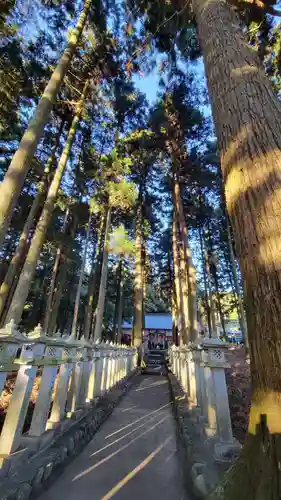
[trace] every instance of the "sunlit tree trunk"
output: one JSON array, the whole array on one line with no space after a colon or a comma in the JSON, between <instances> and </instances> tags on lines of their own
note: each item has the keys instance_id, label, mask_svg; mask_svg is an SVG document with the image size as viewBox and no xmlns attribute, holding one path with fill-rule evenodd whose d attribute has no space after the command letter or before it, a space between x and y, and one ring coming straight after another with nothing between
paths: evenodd
<instances>
[{"instance_id":1,"label":"sunlit tree trunk","mask_svg":"<svg viewBox=\"0 0 281 500\"><path fill-rule=\"evenodd\" d=\"M30 239L30 234L33 227L36 222L40 209L45 199L47 190L50 173L55 158L55 154L58 147L60 138L64 127L64 122L62 119L55 143L46 165L42 179L37 186L37 193L32 204L29 214L22 231L16 251L12 258L8 269L0 289L0 306L1 326L4 323L7 311L9 307L12 296L11 292L14 292L28 250Z\"/></svg>"},{"instance_id":2,"label":"sunlit tree trunk","mask_svg":"<svg viewBox=\"0 0 281 500\"><path fill-rule=\"evenodd\" d=\"M9 309L6 319L8 322L13 318L16 323L20 321L25 302L34 276L41 249L42 249L55 206L56 200L60 185L65 169L71 150L77 127L81 117L85 96L88 86L88 82L86 82L81 98L76 107L75 116L68 134L65 146L59 162L53 179L51 183L45 203L33 237L31 241L29 250Z\"/></svg>"},{"instance_id":3,"label":"sunlit tree trunk","mask_svg":"<svg viewBox=\"0 0 281 500\"><path fill-rule=\"evenodd\" d=\"M180 231L180 235L183 247L185 259L186 269L188 284L188 300L189 330L189 334L190 340L194 341L198 337L197 314L197 295L196 272L192 260L191 252L188 243L188 235L186 223L184 213L179 183L175 174L174 175L174 188L176 207L178 215Z\"/></svg>"},{"instance_id":4,"label":"sunlit tree trunk","mask_svg":"<svg viewBox=\"0 0 281 500\"><path fill-rule=\"evenodd\" d=\"M71 331L71 336L76 338L78 321L79 308L80 304L81 295L82 287L85 271L85 267L89 240L91 228L92 216L92 211L90 213L87 226L86 235L82 260L79 275L79 279L76 294L74 309L73 319Z\"/></svg>"},{"instance_id":5,"label":"sunlit tree trunk","mask_svg":"<svg viewBox=\"0 0 281 500\"><path fill-rule=\"evenodd\" d=\"M123 309L124 297L124 261L122 261L120 279L120 283L119 300L118 307L117 328L117 342L121 344L122 330Z\"/></svg>"},{"instance_id":6,"label":"sunlit tree trunk","mask_svg":"<svg viewBox=\"0 0 281 500\"><path fill-rule=\"evenodd\" d=\"M132 343L135 347L140 347L142 343L143 319L144 321L143 314L143 264L142 225L143 220L142 213L142 188L140 185L140 191L137 209L136 220L136 228L135 251L134 279L134 316L133 320Z\"/></svg>"},{"instance_id":7,"label":"sunlit tree trunk","mask_svg":"<svg viewBox=\"0 0 281 500\"><path fill-rule=\"evenodd\" d=\"M177 299L175 281L175 275L173 267L171 251L170 245L169 243L167 255L168 257L167 262L169 277L170 299L170 304L172 316L172 336L173 344L178 345L178 320L179 314L177 308Z\"/></svg>"},{"instance_id":8,"label":"sunlit tree trunk","mask_svg":"<svg viewBox=\"0 0 281 500\"><path fill-rule=\"evenodd\" d=\"M122 283L123 261L123 257L121 254L116 274L116 296L114 313L113 328L112 340L115 342L117 341L118 323L120 312L120 306L121 305L122 308L122 303L120 305L120 296L121 292ZM122 314L122 309L121 311L121 316Z\"/></svg>"},{"instance_id":9,"label":"sunlit tree trunk","mask_svg":"<svg viewBox=\"0 0 281 500\"><path fill-rule=\"evenodd\" d=\"M172 322L172 335L173 343L178 346L178 315L179 317L177 306L177 301L175 288L173 285L172 289L171 298L171 302Z\"/></svg>"},{"instance_id":10,"label":"sunlit tree trunk","mask_svg":"<svg viewBox=\"0 0 281 500\"><path fill-rule=\"evenodd\" d=\"M111 225L111 208L109 205L106 219L105 240L104 245L102 267L98 301L96 311L96 317L94 333L94 342L101 339L105 300L107 283L108 267L109 242L109 238Z\"/></svg>"},{"instance_id":11,"label":"sunlit tree trunk","mask_svg":"<svg viewBox=\"0 0 281 500\"><path fill-rule=\"evenodd\" d=\"M281 152L281 104L265 75L256 52L247 45L236 14L228 4L221 0L193 0L193 7L197 22L201 47L203 52L208 83L220 153L228 213L230 217L239 264L243 278L252 376L252 399L247 440L241 457L226 477L219 491L214 492L211 498L235 499L280 499L281 471L280 467L281 447L280 437L281 433L281 303L280 299L281 279L281 262L280 251L281 229L280 204Z\"/></svg>"},{"instance_id":12,"label":"sunlit tree trunk","mask_svg":"<svg viewBox=\"0 0 281 500\"><path fill-rule=\"evenodd\" d=\"M13 210L17 202L22 187L31 164L31 160L35 152L39 141L43 133L45 125L49 119L50 113L61 85L67 72L84 28L92 0L85 0L84 6L77 23L75 29L71 30L68 43L55 70L54 71L37 106L35 113L26 131L23 136L18 149L14 155L8 170L0 187L0 245L2 245L5 235L11 219Z\"/></svg>"},{"instance_id":13,"label":"sunlit tree trunk","mask_svg":"<svg viewBox=\"0 0 281 500\"><path fill-rule=\"evenodd\" d=\"M177 235L177 239L179 252L180 274L180 282L182 290L182 310L184 318L184 322L185 326L184 331L184 337L181 341L187 343L191 338L191 321L192 313L190 309L192 302L190 298L189 280L190 252L187 242L187 231L184 217L179 185L174 173L173 184L173 202L175 210ZM196 292L195 294L195 306L196 304Z\"/></svg>"},{"instance_id":14,"label":"sunlit tree trunk","mask_svg":"<svg viewBox=\"0 0 281 500\"><path fill-rule=\"evenodd\" d=\"M185 321L183 309L183 291L181 282L180 263L178 241L177 218L176 213L174 208L173 212L172 235L173 256L174 270L174 275L177 305L180 343L182 344L186 342L186 337L187 337L185 329Z\"/></svg>"}]
</instances>

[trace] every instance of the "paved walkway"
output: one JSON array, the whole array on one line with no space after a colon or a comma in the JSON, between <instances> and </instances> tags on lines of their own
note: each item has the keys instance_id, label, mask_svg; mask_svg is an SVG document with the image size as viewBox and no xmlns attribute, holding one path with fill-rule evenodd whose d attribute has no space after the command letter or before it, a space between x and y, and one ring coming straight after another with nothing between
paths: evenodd
<instances>
[{"instance_id":1,"label":"paved walkway","mask_svg":"<svg viewBox=\"0 0 281 500\"><path fill-rule=\"evenodd\" d=\"M187 500L183 488L180 465L178 461L176 446L175 426L171 409L167 379L160 376L142 376L138 385L127 394L108 420L101 427L92 440L81 453L66 469L50 488L40 496L40 500L108 500L112 498L116 500Z\"/></svg>"}]
</instances>

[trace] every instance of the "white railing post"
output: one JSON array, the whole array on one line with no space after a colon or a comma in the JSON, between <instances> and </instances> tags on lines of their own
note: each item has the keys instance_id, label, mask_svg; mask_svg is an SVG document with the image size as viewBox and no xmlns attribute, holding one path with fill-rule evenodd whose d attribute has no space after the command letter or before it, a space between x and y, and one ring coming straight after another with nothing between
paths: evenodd
<instances>
[{"instance_id":1,"label":"white railing post","mask_svg":"<svg viewBox=\"0 0 281 500\"><path fill-rule=\"evenodd\" d=\"M31 393L37 370L37 367L34 363L34 354L33 350L35 346L31 344L26 337L17 332L14 324L12 322L11 336L24 342L21 349L20 357L13 361L20 366L17 374L15 386L11 398L2 430L0 440L0 455L9 455L18 449L27 412ZM42 355L45 346L42 345L37 348L37 355L39 355L39 350L41 350L40 354Z\"/></svg>"},{"instance_id":2,"label":"white railing post","mask_svg":"<svg viewBox=\"0 0 281 500\"><path fill-rule=\"evenodd\" d=\"M108 346L107 353L107 370L106 387L106 391L109 391L111 388L112 384L112 380L113 362L113 354L112 345L111 342Z\"/></svg>"},{"instance_id":3,"label":"white railing post","mask_svg":"<svg viewBox=\"0 0 281 500\"><path fill-rule=\"evenodd\" d=\"M101 388L101 395L103 395L106 391L107 387L108 367L109 355L108 350L108 341L104 344L105 343L101 344L102 351L101 349L102 355L102 369Z\"/></svg>"},{"instance_id":4,"label":"white railing post","mask_svg":"<svg viewBox=\"0 0 281 500\"><path fill-rule=\"evenodd\" d=\"M95 393L96 385L98 382L98 359L99 361L97 345L93 344L92 351L92 358L90 364L89 372L89 376L86 395L86 402L90 402L94 400L95 396Z\"/></svg>"},{"instance_id":5,"label":"white railing post","mask_svg":"<svg viewBox=\"0 0 281 500\"><path fill-rule=\"evenodd\" d=\"M200 370L200 366L201 358L199 346L191 343L189 346L188 359L188 369L189 391L189 396L193 406L201 406L201 389Z\"/></svg>"},{"instance_id":6,"label":"white railing post","mask_svg":"<svg viewBox=\"0 0 281 500\"><path fill-rule=\"evenodd\" d=\"M67 340L66 343L76 348L76 357L72 372L71 381L68 393L67 402L67 416L69 417L82 405L86 402L86 392L89 379L90 366L92 354L92 344L84 339L76 340L70 336Z\"/></svg>"},{"instance_id":7,"label":"white railing post","mask_svg":"<svg viewBox=\"0 0 281 500\"><path fill-rule=\"evenodd\" d=\"M119 344L117 344L116 349L116 383L118 384L120 380L121 362L122 350L122 346Z\"/></svg>"},{"instance_id":8,"label":"white railing post","mask_svg":"<svg viewBox=\"0 0 281 500\"><path fill-rule=\"evenodd\" d=\"M127 352L126 347L127 346L123 345L122 352L121 370L121 379L122 381L125 376L126 370L126 366Z\"/></svg>"},{"instance_id":9,"label":"white railing post","mask_svg":"<svg viewBox=\"0 0 281 500\"><path fill-rule=\"evenodd\" d=\"M88 394L89 381L92 369L93 363L93 343L83 337L78 341L81 345L82 349L82 356L81 360L82 366L82 372L80 382L80 388L78 389L77 402L78 407L85 404L87 402Z\"/></svg>"},{"instance_id":10,"label":"white railing post","mask_svg":"<svg viewBox=\"0 0 281 500\"><path fill-rule=\"evenodd\" d=\"M54 398L50 417L47 423L47 429L51 429L57 426L65 416L66 412L66 403L68 395L68 391L70 378L72 373L73 365L76 360L76 346L71 345L62 338L58 337L54 337L53 340L56 340L58 345L62 345L63 349L62 358L62 364L60 365Z\"/></svg>"},{"instance_id":11,"label":"white railing post","mask_svg":"<svg viewBox=\"0 0 281 500\"><path fill-rule=\"evenodd\" d=\"M180 348L178 345L175 352L176 362L176 376L179 381L180 375Z\"/></svg>"},{"instance_id":12,"label":"white railing post","mask_svg":"<svg viewBox=\"0 0 281 500\"><path fill-rule=\"evenodd\" d=\"M175 375L176 373L176 357L175 350L176 352L176 347L177 346L173 345L170 350L171 360L171 369L173 374Z\"/></svg>"},{"instance_id":13,"label":"white railing post","mask_svg":"<svg viewBox=\"0 0 281 500\"><path fill-rule=\"evenodd\" d=\"M234 442L231 423L225 373L225 369L229 367L225 357L225 351L229 346L219 339L211 338L212 339L205 338L202 343L202 364L204 368L204 375L206 387L206 392L208 404L208 432L210 436L217 436L221 442L232 443Z\"/></svg>"},{"instance_id":14,"label":"white railing post","mask_svg":"<svg viewBox=\"0 0 281 500\"><path fill-rule=\"evenodd\" d=\"M115 386L118 380L118 357L119 353L118 352L118 348L116 344L114 344L113 347L113 375L112 386Z\"/></svg>"},{"instance_id":15,"label":"white railing post","mask_svg":"<svg viewBox=\"0 0 281 500\"><path fill-rule=\"evenodd\" d=\"M32 342L35 342L34 355L38 365L43 367L39 389L39 391L32 417L31 425L28 434L31 436L41 436L46 430L47 423L57 372L58 366L61 360L63 349L62 345L59 345L56 341L51 338L44 335L41 327L39 324L28 337ZM37 354L36 350L41 344L43 346L41 359Z\"/></svg>"},{"instance_id":16,"label":"white railing post","mask_svg":"<svg viewBox=\"0 0 281 500\"><path fill-rule=\"evenodd\" d=\"M189 353L188 348L185 344L184 346L182 346L180 355L182 359L181 368L181 384L184 391L188 396L189 392Z\"/></svg>"},{"instance_id":17,"label":"white railing post","mask_svg":"<svg viewBox=\"0 0 281 500\"><path fill-rule=\"evenodd\" d=\"M95 345L97 359L96 364L95 374L94 393L94 397L100 397L102 394L102 380L103 376L104 356L104 352L103 345L101 344L96 344L96 347Z\"/></svg>"},{"instance_id":18,"label":"white railing post","mask_svg":"<svg viewBox=\"0 0 281 500\"><path fill-rule=\"evenodd\" d=\"M0 394L4 387L6 380L8 372L17 371L20 365L15 365L14 362L17 355L17 351L22 347L23 342L26 342L26 337L21 334L17 329L15 324L13 320L8 324L4 328L0 329Z\"/></svg>"}]
</instances>

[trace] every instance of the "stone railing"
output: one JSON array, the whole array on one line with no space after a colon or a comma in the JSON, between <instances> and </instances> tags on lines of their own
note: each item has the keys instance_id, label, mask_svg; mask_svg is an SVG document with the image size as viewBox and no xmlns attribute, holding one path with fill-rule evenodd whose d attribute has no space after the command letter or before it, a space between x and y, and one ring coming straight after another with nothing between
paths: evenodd
<instances>
[{"instance_id":1,"label":"stone railing","mask_svg":"<svg viewBox=\"0 0 281 500\"><path fill-rule=\"evenodd\" d=\"M0 436L0 475L5 475L4 470L11 458L24 448L38 450L38 443L44 447L53 436L51 430L67 428L67 423L103 395L133 372L137 363L137 356L136 349L127 346L106 343L94 344L83 339L77 340L72 338L48 337L44 334L40 325L28 335L21 334L12 322L0 331L0 392L2 393L7 377L14 379L14 386ZM29 429L24 435L23 428L26 420L31 394L36 376L39 376L40 382Z\"/></svg>"},{"instance_id":2,"label":"stone railing","mask_svg":"<svg viewBox=\"0 0 281 500\"><path fill-rule=\"evenodd\" d=\"M204 434L208 441L212 442L212 446L215 454L215 459L219 461L226 461L234 455L240 447L233 435L230 414L226 382L225 371L229 366L226 360L225 353L229 345L216 338L205 338L196 344L191 344L187 346L171 346L169 350L170 369L177 379L181 387L188 399L189 407L204 430Z\"/></svg>"}]
</instances>

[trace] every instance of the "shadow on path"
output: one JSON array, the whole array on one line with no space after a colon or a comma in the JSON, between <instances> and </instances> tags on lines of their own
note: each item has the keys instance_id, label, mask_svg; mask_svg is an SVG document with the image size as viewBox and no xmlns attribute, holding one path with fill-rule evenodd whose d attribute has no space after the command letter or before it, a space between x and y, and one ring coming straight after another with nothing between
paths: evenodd
<instances>
[{"instance_id":1,"label":"shadow on path","mask_svg":"<svg viewBox=\"0 0 281 500\"><path fill-rule=\"evenodd\" d=\"M186 500L176 446L175 422L173 418L167 380L158 376L140 377L140 383L128 393L106 422L101 427L81 454L70 463L58 479L40 496L40 500L108 500L112 498L116 500L154 500L158 498L162 500Z\"/></svg>"}]
</instances>

